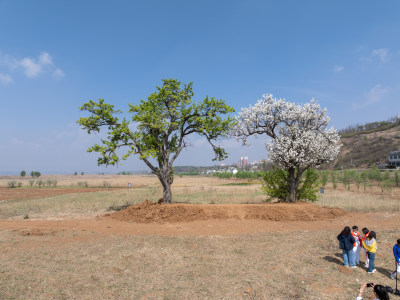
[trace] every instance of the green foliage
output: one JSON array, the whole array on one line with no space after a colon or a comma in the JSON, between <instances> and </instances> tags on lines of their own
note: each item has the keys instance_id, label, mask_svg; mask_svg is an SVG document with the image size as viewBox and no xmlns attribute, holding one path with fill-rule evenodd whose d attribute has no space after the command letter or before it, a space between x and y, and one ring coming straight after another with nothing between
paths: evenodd
<instances>
[{"instance_id":1,"label":"green foliage","mask_svg":"<svg viewBox=\"0 0 400 300\"><path fill-rule=\"evenodd\" d=\"M262 185L261 190L270 197L265 200L268 202L274 199L279 199L277 200L283 201L288 198L289 192L289 174L287 170L280 169L276 168L272 168L271 170L265 172L262 181Z\"/></svg>"},{"instance_id":2,"label":"green foliage","mask_svg":"<svg viewBox=\"0 0 400 300\"><path fill-rule=\"evenodd\" d=\"M223 178L228 178L228 179L233 177L235 175L231 172L217 172L212 174L214 175L212 176L217 177L222 179Z\"/></svg>"},{"instance_id":3,"label":"green foliage","mask_svg":"<svg viewBox=\"0 0 400 300\"><path fill-rule=\"evenodd\" d=\"M171 202L170 186L173 181L173 164L183 148L189 146L186 137L192 134L196 134L205 138L212 147L215 155L214 160L221 160L227 157L225 150L214 143L220 139L227 136L235 119L231 117L222 118L230 113L234 112L233 108L225 104L223 100L207 97L199 103L195 103L192 99L193 94L192 83L182 85L179 81L171 79L164 79L162 87L157 87L157 91L148 96L147 100L140 100L140 104L129 104L128 112L132 114L131 122L125 118L121 119L116 116L123 112L115 109L113 105L105 103L103 99L96 101L91 100L81 106L79 110L89 112L91 116L79 118L78 122L88 133L99 132L104 125L108 130L108 137L102 140L102 145L96 144L89 148L88 152L99 152L98 165L114 165L127 158L132 154L137 154L160 180L164 188L164 201ZM122 147L127 150L122 156L118 150ZM154 158L157 164L151 163L150 158Z\"/></svg>"},{"instance_id":4,"label":"green foliage","mask_svg":"<svg viewBox=\"0 0 400 300\"><path fill-rule=\"evenodd\" d=\"M29 180L29 184L31 188L32 187L35 181L36 180Z\"/></svg>"},{"instance_id":5,"label":"green foliage","mask_svg":"<svg viewBox=\"0 0 400 300\"><path fill-rule=\"evenodd\" d=\"M84 172L81 172L82 177L84 174Z\"/></svg>"},{"instance_id":6,"label":"green foliage","mask_svg":"<svg viewBox=\"0 0 400 300\"><path fill-rule=\"evenodd\" d=\"M255 179L262 178L263 176L263 172L259 171L252 172L250 171L238 171L235 175L236 178L245 179Z\"/></svg>"},{"instance_id":7,"label":"green foliage","mask_svg":"<svg viewBox=\"0 0 400 300\"><path fill-rule=\"evenodd\" d=\"M400 182L400 180L399 171L395 171L394 174L394 182L397 187L399 186Z\"/></svg>"},{"instance_id":8,"label":"green foliage","mask_svg":"<svg viewBox=\"0 0 400 300\"><path fill-rule=\"evenodd\" d=\"M302 200L314 202L317 200L318 184L318 172L314 169L307 169L302 176L302 181L301 179L302 184L299 184L299 188L296 192L296 196L298 200Z\"/></svg>"},{"instance_id":9,"label":"green foliage","mask_svg":"<svg viewBox=\"0 0 400 300\"><path fill-rule=\"evenodd\" d=\"M320 181L322 186L325 187L328 181L329 177L329 171L327 170L325 170L320 172Z\"/></svg>"},{"instance_id":10,"label":"green foliage","mask_svg":"<svg viewBox=\"0 0 400 300\"><path fill-rule=\"evenodd\" d=\"M74 173L74 176L77 176L78 172L76 170Z\"/></svg>"},{"instance_id":11,"label":"green foliage","mask_svg":"<svg viewBox=\"0 0 400 300\"><path fill-rule=\"evenodd\" d=\"M215 177L222 178L232 178L234 177L240 179L255 179L262 178L263 176L263 172L259 171L253 171L255 172L249 171L239 171L235 174L234 174L231 172L219 172L213 173L214 178Z\"/></svg>"},{"instance_id":12,"label":"green foliage","mask_svg":"<svg viewBox=\"0 0 400 300\"><path fill-rule=\"evenodd\" d=\"M40 189L44 184L43 180L39 179L41 180L37 180L36 183Z\"/></svg>"},{"instance_id":13,"label":"green foliage","mask_svg":"<svg viewBox=\"0 0 400 300\"><path fill-rule=\"evenodd\" d=\"M265 201L270 201L274 199L278 199L280 201L286 201L289 197L289 172L286 170L274 168L264 173L261 189L270 197ZM313 169L307 169L302 176L297 187L296 192L296 200L315 201L317 200L318 184L319 175L317 171Z\"/></svg>"},{"instance_id":14,"label":"green foliage","mask_svg":"<svg viewBox=\"0 0 400 300\"><path fill-rule=\"evenodd\" d=\"M375 164L368 172L368 177L370 180L381 181L382 181L382 176L381 172L377 166Z\"/></svg>"},{"instance_id":15,"label":"green foliage","mask_svg":"<svg viewBox=\"0 0 400 300\"><path fill-rule=\"evenodd\" d=\"M41 175L41 173L37 171L32 171L30 174L32 178L39 178Z\"/></svg>"},{"instance_id":16,"label":"green foliage","mask_svg":"<svg viewBox=\"0 0 400 300\"><path fill-rule=\"evenodd\" d=\"M26 171L24 170L23 169L20 173L21 178L22 177L25 177L26 175Z\"/></svg>"},{"instance_id":17,"label":"green foliage","mask_svg":"<svg viewBox=\"0 0 400 300\"><path fill-rule=\"evenodd\" d=\"M331 175L332 185L335 190L337 188L338 172L333 170L332 172L331 170Z\"/></svg>"},{"instance_id":18,"label":"green foliage","mask_svg":"<svg viewBox=\"0 0 400 300\"><path fill-rule=\"evenodd\" d=\"M188 176L196 176L200 175L200 172L198 171L193 171L189 172L179 173L179 176L182 177L183 175Z\"/></svg>"},{"instance_id":19,"label":"green foliage","mask_svg":"<svg viewBox=\"0 0 400 300\"><path fill-rule=\"evenodd\" d=\"M121 159L125 159L132 154L139 154L139 159L156 158L159 163L165 158L165 152L175 153L187 145L182 140L184 136L194 133L204 136L212 146L216 156L215 159L222 159L226 158L225 150L214 145L212 141L227 135L230 127L233 122L233 118L229 117L223 120L220 116L233 112L233 108L226 105L224 101L206 97L201 103L197 104L192 101L192 83L184 84L181 90L181 82L171 79L163 79L163 87L157 87L157 91L149 96L147 100L140 100L140 104L129 104L129 112L133 114L132 122L138 125L135 131L130 130L129 123L125 118L121 120L114 115L123 113L119 110L115 110L113 105L106 104L102 98L96 102L92 100L80 107L80 111L87 111L91 113L91 117L81 118L77 121L88 133L99 132L102 126L107 126L109 130L109 140L102 140L103 146L95 145L88 149L89 152L99 152L101 156L98 160L99 165L113 165L119 162L120 158L116 150L123 146L128 146L129 150Z\"/></svg>"},{"instance_id":20,"label":"green foliage","mask_svg":"<svg viewBox=\"0 0 400 300\"><path fill-rule=\"evenodd\" d=\"M361 177L361 181L363 185L363 190L366 191L366 189L369 183L368 179L369 177L369 175L368 171L363 171L360 176Z\"/></svg>"}]
</instances>

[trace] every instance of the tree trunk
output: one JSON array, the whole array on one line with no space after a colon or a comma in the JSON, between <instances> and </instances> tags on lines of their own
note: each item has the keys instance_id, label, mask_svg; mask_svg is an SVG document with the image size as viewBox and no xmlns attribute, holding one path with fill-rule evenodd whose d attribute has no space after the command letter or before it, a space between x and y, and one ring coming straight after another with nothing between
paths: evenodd
<instances>
[{"instance_id":1,"label":"tree trunk","mask_svg":"<svg viewBox=\"0 0 400 300\"><path fill-rule=\"evenodd\" d=\"M296 180L295 176L296 170L295 168L291 168L287 171L289 171L289 189L288 202L293 203L297 202L296 201Z\"/></svg>"},{"instance_id":2,"label":"tree trunk","mask_svg":"<svg viewBox=\"0 0 400 300\"><path fill-rule=\"evenodd\" d=\"M167 181L165 185L163 183L163 197L164 203L169 203L170 205L172 201L172 197L171 186Z\"/></svg>"},{"instance_id":3,"label":"tree trunk","mask_svg":"<svg viewBox=\"0 0 400 300\"><path fill-rule=\"evenodd\" d=\"M163 199L164 203L172 203L172 196L171 185L173 181L173 178L171 172L166 172L166 174L164 173L157 174L160 181L163 187Z\"/></svg>"}]
</instances>

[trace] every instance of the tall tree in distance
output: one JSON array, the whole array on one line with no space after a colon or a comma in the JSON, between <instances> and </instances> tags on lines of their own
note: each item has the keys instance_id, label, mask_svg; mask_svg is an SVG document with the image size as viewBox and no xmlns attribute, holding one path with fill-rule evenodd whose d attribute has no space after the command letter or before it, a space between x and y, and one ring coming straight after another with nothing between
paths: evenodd
<instances>
[{"instance_id":1,"label":"tall tree in distance","mask_svg":"<svg viewBox=\"0 0 400 300\"><path fill-rule=\"evenodd\" d=\"M296 191L302 175L308 169L319 166L323 163L333 160L338 154L341 146L338 143L340 137L337 130L333 128L327 129L330 119L326 114L326 109L321 110L320 106L317 102L313 100L303 105L299 105L280 99L273 98L273 95L266 95L254 105L244 109L243 107L237 118L237 123L234 129L233 134L246 145L247 137L254 135L266 135L271 138L271 142L266 145L267 147L269 159L274 166L288 171L287 187L289 188L287 202L296 202Z\"/></svg>"},{"instance_id":2,"label":"tall tree in distance","mask_svg":"<svg viewBox=\"0 0 400 300\"><path fill-rule=\"evenodd\" d=\"M89 148L87 152L97 152L101 155L98 159L98 165L116 165L121 159L126 160L131 154L137 154L158 178L163 186L163 198L165 203L171 203L172 199L171 186L173 182L173 163L184 148L189 146L187 139L189 135L197 134L204 137L211 146L215 154L214 160L221 160L227 157L225 150L214 143L229 134L234 119L228 114L234 112L233 108L225 104L225 101L207 97L199 103L195 103L192 99L193 94L192 89L193 83L183 84L182 89L179 81L171 79L164 79L162 87L156 87L157 91L153 93L145 100L140 100L140 104L129 104L128 112L132 114L131 122L125 118L121 120L115 115L123 113L119 110L115 110L113 105L105 103L103 99L99 99L98 102L91 100L80 107L80 110L89 112L91 116L79 118L78 122L88 133L99 132L101 127L106 127L108 131L108 138L102 140L102 145L96 144ZM127 149L126 154L120 155L116 151L121 148Z\"/></svg>"}]
</instances>

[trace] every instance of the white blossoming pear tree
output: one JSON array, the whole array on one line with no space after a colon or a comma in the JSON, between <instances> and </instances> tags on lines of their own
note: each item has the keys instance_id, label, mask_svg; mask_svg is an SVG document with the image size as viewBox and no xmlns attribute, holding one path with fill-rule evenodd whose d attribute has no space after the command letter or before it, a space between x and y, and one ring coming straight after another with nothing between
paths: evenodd
<instances>
[{"instance_id":1,"label":"white blossoming pear tree","mask_svg":"<svg viewBox=\"0 0 400 300\"><path fill-rule=\"evenodd\" d=\"M328 129L327 127L330 119L326 114L326 108L322 110L317 102L313 100L303 105L299 105L289 102L284 99L277 99L270 95L263 95L263 98L258 101L255 105L248 108L243 108L237 117L237 122L232 133L246 146L248 137L255 135L268 135L272 141L266 144L269 158L272 164L277 167L288 171L288 196L285 202L296 202L296 191L302 175L308 169L319 166L324 163L334 160L338 155L341 145L338 144L340 137L337 130L332 127Z\"/></svg>"},{"instance_id":2,"label":"white blossoming pear tree","mask_svg":"<svg viewBox=\"0 0 400 300\"><path fill-rule=\"evenodd\" d=\"M79 118L78 122L88 133L97 132L103 127L108 129L108 137L102 140L102 145L96 144L89 148L87 152L97 152L101 155L98 159L98 165L115 165L122 159L126 159L132 154L138 154L140 159L144 162L159 179L163 187L163 199L165 203L172 203L171 185L173 181L173 164L183 149L189 146L188 136L195 134L204 137L211 146L215 154L214 160L221 160L226 158L227 154L223 148L214 143L229 134L234 118L228 115L235 111L222 100L207 97L199 103L193 101L192 83L182 85L179 81L171 79L164 79L162 87L157 87L157 91L153 93L145 100L140 100L140 104L129 104L129 111L132 115L131 122L125 118L121 119L115 116L123 112L114 109L114 105L106 104L102 98L98 102L91 100L81 106L79 110L89 112L91 116ZM117 150L126 149L126 153L122 154Z\"/></svg>"}]
</instances>

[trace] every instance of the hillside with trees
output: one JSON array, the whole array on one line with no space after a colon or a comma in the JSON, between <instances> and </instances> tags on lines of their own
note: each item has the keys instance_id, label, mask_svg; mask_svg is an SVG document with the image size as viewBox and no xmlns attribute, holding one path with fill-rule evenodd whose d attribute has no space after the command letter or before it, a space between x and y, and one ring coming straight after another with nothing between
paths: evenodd
<instances>
[{"instance_id":1,"label":"hillside with trees","mask_svg":"<svg viewBox=\"0 0 400 300\"><path fill-rule=\"evenodd\" d=\"M341 137L340 141L343 145L337 158L329 164L324 166L326 168L345 169L354 168L368 168L377 164L385 164L388 160L388 152L393 151L400 150L400 117L393 117L386 121L369 123L362 125L357 124L340 131Z\"/></svg>"}]
</instances>

